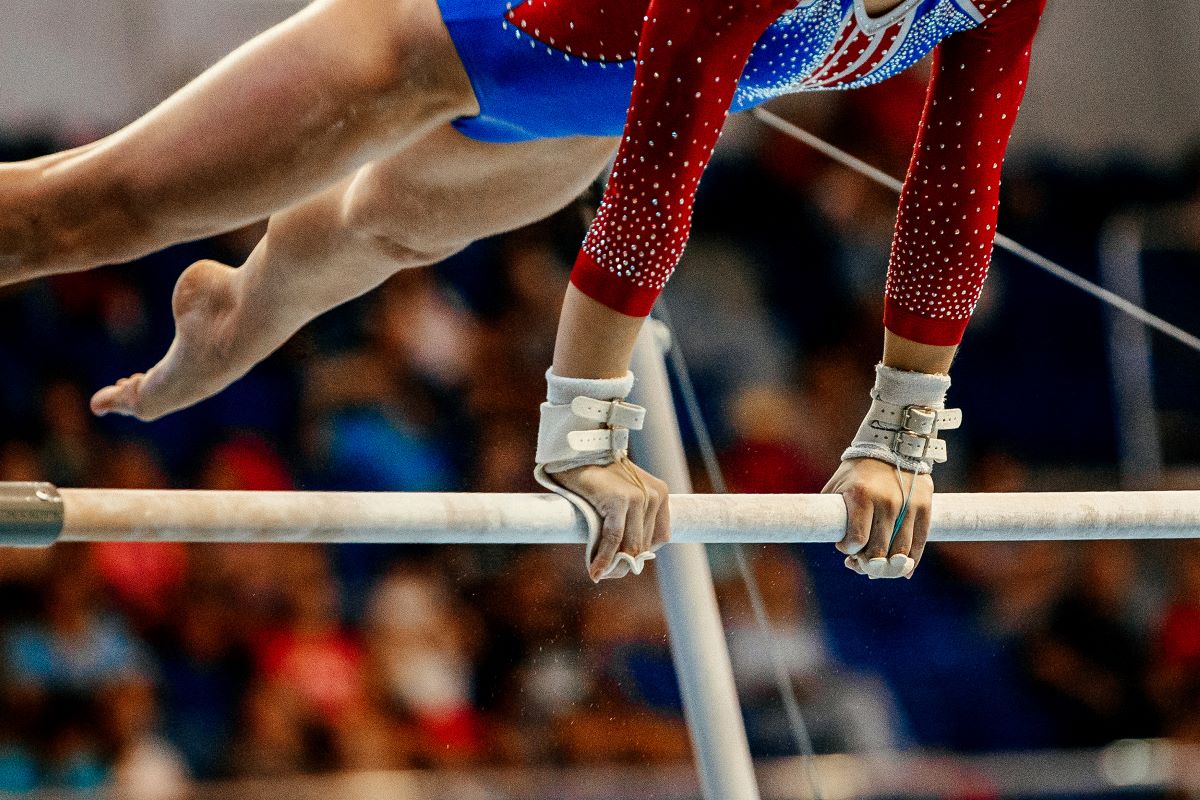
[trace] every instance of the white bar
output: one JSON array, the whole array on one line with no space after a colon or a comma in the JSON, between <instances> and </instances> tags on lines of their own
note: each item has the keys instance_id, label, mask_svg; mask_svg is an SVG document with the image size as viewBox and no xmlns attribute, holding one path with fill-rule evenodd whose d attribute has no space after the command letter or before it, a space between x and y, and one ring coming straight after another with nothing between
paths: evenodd
<instances>
[{"instance_id":1,"label":"white bar","mask_svg":"<svg viewBox=\"0 0 1200 800\"><path fill-rule=\"evenodd\" d=\"M671 648L704 800L759 800L760 796L705 546L698 542L660 549L654 566L670 635ZM643 325L633 355L632 371L639 377L630 400L647 408L645 426L634 442L636 462L666 482L670 490L686 501L691 499L692 486L666 367L665 356L671 335L665 325L652 318Z\"/></svg>"},{"instance_id":2,"label":"white bar","mask_svg":"<svg viewBox=\"0 0 1200 800\"><path fill-rule=\"evenodd\" d=\"M585 538L581 520L567 501L550 494L233 492L167 490L60 489L66 520L59 541L133 541L511 544L583 543ZM932 541L1000 541L1200 538L1200 491L1144 492L940 494L934 498ZM672 495L673 542L832 543L840 539L845 521L844 503L838 495Z\"/></svg>"}]
</instances>

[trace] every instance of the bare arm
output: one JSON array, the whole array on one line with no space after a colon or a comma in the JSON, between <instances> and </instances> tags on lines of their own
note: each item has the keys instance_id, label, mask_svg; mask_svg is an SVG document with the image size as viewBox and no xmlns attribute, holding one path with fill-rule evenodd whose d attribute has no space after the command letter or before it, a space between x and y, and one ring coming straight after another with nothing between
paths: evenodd
<instances>
[{"instance_id":1,"label":"bare arm","mask_svg":"<svg viewBox=\"0 0 1200 800\"><path fill-rule=\"evenodd\" d=\"M957 346L943 346L923 344L900 336L885 329L884 336L883 363L888 366L909 371L926 373L949 374L950 366L957 350Z\"/></svg>"},{"instance_id":2,"label":"bare arm","mask_svg":"<svg viewBox=\"0 0 1200 800\"><path fill-rule=\"evenodd\" d=\"M634 342L646 318L620 313L587 296L573 285L569 283L561 311L553 362L554 373L564 377L609 378L623 376L629 368Z\"/></svg>"}]
</instances>

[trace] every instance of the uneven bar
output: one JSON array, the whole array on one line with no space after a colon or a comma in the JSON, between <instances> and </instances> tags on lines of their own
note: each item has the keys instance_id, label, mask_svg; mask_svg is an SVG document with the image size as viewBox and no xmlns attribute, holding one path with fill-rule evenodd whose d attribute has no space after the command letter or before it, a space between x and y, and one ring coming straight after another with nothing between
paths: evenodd
<instances>
[{"instance_id":1,"label":"uneven bar","mask_svg":"<svg viewBox=\"0 0 1200 800\"><path fill-rule=\"evenodd\" d=\"M118 541L523 544L578 543L585 541L583 522L566 500L547 494L232 492L165 490L56 489L48 484L22 484L27 501L0 505L0 538L12 545L50 544L55 530L46 531L45 515L28 513L29 503L61 504L62 523L57 542ZM1200 538L1200 491L1155 492L940 494L935 499L932 539L939 541L997 541ZM843 500L837 495L675 495L671 501L674 541L715 543L834 542L841 537L845 519ZM35 537L24 526L38 526Z\"/></svg>"}]
</instances>

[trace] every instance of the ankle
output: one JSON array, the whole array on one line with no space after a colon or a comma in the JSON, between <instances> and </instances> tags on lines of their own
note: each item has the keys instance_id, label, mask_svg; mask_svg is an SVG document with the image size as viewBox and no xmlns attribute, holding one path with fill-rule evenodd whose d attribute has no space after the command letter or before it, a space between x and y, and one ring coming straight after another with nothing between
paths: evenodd
<instances>
[{"instance_id":1,"label":"ankle","mask_svg":"<svg viewBox=\"0 0 1200 800\"><path fill-rule=\"evenodd\" d=\"M230 269L226 300L222 305L217 323L223 344L232 350L253 341L271 342L280 344L288 339L316 315L305 312L302 304L277 287L262 286L255 281L254 271L243 267Z\"/></svg>"},{"instance_id":2,"label":"ankle","mask_svg":"<svg viewBox=\"0 0 1200 800\"><path fill-rule=\"evenodd\" d=\"M27 272L34 273L28 277L35 277L38 270L48 259L50 247L44 234L46 215L40 212L37 198L33 196L31 175L23 163L0 166L0 186L4 187L0 195L0 265L6 276L18 272L23 275Z\"/></svg>"},{"instance_id":3,"label":"ankle","mask_svg":"<svg viewBox=\"0 0 1200 800\"><path fill-rule=\"evenodd\" d=\"M55 189L36 161L0 166L0 270L0 282L41 278L56 274L87 270L116 260L101 260L89 252L87 225L72 225L62 211L70 206Z\"/></svg>"}]
</instances>

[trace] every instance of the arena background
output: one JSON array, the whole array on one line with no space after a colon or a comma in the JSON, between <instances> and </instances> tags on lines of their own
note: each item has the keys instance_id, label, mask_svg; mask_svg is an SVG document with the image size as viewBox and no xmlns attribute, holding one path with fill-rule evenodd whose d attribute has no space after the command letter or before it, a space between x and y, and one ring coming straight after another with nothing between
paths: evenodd
<instances>
[{"instance_id":1,"label":"arena background","mask_svg":"<svg viewBox=\"0 0 1200 800\"><path fill-rule=\"evenodd\" d=\"M654 582L646 578L593 588L582 576L577 549L122 545L0 552L0 792L159 798L226 796L689 798L698 796ZM408 273L303 331L277 355L219 397L153 425L88 416L85 399L95 387L154 362L170 340L169 297L176 275L198 257L240 261L260 232L256 228L170 249L129 265L17 287L0 293L0 480L50 480L64 486L530 491L534 431L565 273L584 227L585 203L529 229L478 244L435 269ZM869 775L874 758L897 758L925 790L884 792L867 779L844 796L1026 797L1100 794L1070 780L1080 752L1100 752L1113 797L1200 797L1200 789L1128 788L1152 752L1126 739L1200 744L1200 566L1191 544L937 545L914 580L895 587L854 578L830 547L755 548L754 563L820 753L848 753L847 771ZM819 491L859 421L880 341L880 301L896 198L746 117L733 120L702 189L693 242L666 295L734 492ZM1140 249L1146 306L1194 332L1200 329L1200 3L1058 2L1049 6L1006 173L1000 229L1084 275L1128 290L1130 276L1101 269ZM955 369L952 398L967 417L938 488L965 491L1200 487L1200 355L1116 323L1092 299L1000 254ZM0 160L13 160L88 141L133 118L238 43L299 7L297 3L5 0L0 6ZM801 96L771 107L895 175L905 169L926 77L920 70L862 92ZM748 729L767 797L805 796L765 651L727 551L711 551ZM971 780L987 764L1010 782ZM1032 402L1053 414L1015 415Z\"/></svg>"}]
</instances>

